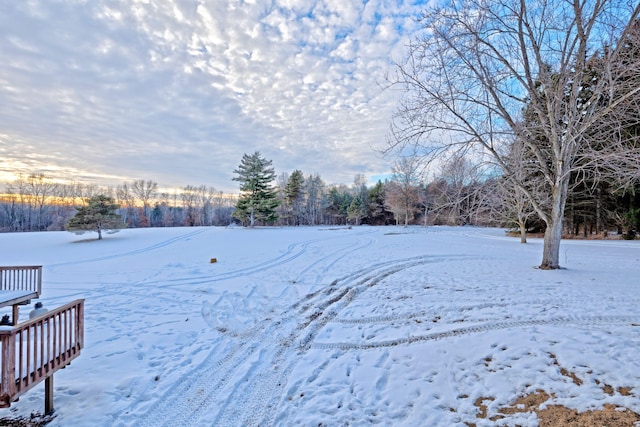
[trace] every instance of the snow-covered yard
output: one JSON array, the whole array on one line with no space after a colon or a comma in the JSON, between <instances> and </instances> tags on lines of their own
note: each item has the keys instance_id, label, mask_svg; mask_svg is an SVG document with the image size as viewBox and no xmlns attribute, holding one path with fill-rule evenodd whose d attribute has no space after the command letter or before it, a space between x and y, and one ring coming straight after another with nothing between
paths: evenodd
<instances>
[{"instance_id":1,"label":"snow-covered yard","mask_svg":"<svg viewBox=\"0 0 640 427\"><path fill-rule=\"evenodd\" d=\"M42 303L50 308L85 297L86 339L81 357L55 376L56 417L50 426L216 426L325 425L462 426L537 425L537 414L516 399L532 395L550 395L541 408L559 404L581 412L613 405L640 413L640 241L563 241L560 271L539 271L543 242L533 239L524 246L500 229L435 227L425 228L376 227L312 228L189 228L124 230L97 242L92 235L78 236L63 232L0 234L0 265L44 265ZM44 398L42 384L0 413L0 417L42 412ZM26 318L31 307L24 307L20 315Z\"/></svg>"}]
</instances>

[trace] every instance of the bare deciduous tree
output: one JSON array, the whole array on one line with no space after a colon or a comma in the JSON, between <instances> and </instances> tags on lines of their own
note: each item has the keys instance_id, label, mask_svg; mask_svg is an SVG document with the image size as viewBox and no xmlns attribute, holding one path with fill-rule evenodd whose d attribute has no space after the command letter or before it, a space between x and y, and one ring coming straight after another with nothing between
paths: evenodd
<instances>
[{"instance_id":1,"label":"bare deciduous tree","mask_svg":"<svg viewBox=\"0 0 640 427\"><path fill-rule=\"evenodd\" d=\"M9 194L18 195L13 202L18 202L14 207L18 208L13 212L14 218L14 224L16 229L24 231L37 231L46 230L51 220L46 212L49 201L53 197L57 184L53 183L50 178L43 173L39 172L30 174L26 177L22 175L6 187Z\"/></svg>"},{"instance_id":2,"label":"bare deciduous tree","mask_svg":"<svg viewBox=\"0 0 640 427\"><path fill-rule=\"evenodd\" d=\"M520 231L520 243L526 243L527 225L529 220L537 214L530 200L530 196L535 197L539 205L548 209L551 204L551 193L547 182L539 171L537 165L521 140L515 140L509 147L509 154L504 158L509 167L510 174L499 179L496 191L500 198L502 206L501 212L507 222L516 222Z\"/></svg>"},{"instance_id":3,"label":"bare deciduous tree","mask_svg":"<svg viewBox=\"0 0 640 427\"><path fill-rule=\"evenodd\" d=\"M286 182L284 190L284 204L288 210L288 214L290 217L290 225L300 225L302 222L304 213L303 209L305 200L304 185L304 176L301 170L296 169L291 173Z\"/></svg>"},{"instance_id":4,"label":"bare deciduous tree","mask_svg":"<svg viewBox=\"0 0 640 427\"><path fill-rule=\"evenodd\" d=\"M490 158L511 178L514 174L506 160L513 137L522 141L550 189L551 204L546 206L522 184L513 179L513 184L520 187L546 226L541 269L559 269L559 253L563 227L562 223L571 174L585 163L577 160L587 146L589 131L611 112L637 95L640 87L628 87L628 82L615 73L614 65L620 63L621 48L617 44L632 28L640 10L636 3L616 0L541 0L534 2L523 0L467 0L429 9L422 15L425 36L410 44L407 59L397 65L397 73L392 82L404 86L407 96L400 104L392 129L389 150L416 144L430 159L450 151L475 149ZM591 76L586 63L595 50L607 46L612 47L603 54L601 70L612 70L608 78L595 79L587 95L583 89L584 84ZM523 118L525 110L533 116L528 121Z\"/></svg>"},{"instance_id":5,"label":"bare deciduous tree","mask_svg":"<svg viewBox=\"0 0 640 427\"><path fill-rule=\"evenodd\" d=\"M305 198L305 206L300 208L304 210L304 214L306 218L306 223L310 225L315 225L321 222L323 208L325 207L323 203L324 202L325 184L318 173L309 176L304 180L303 189L302 188Z\"/></svg>"},{"instance_id":6,"label":"bare deciduous tree","mask_svg":"<svg viewBox=\"0 0 640 427\"><path fill-rule=\"evenodd\" d=\"M197 212L198 197L198 190L196 186L188 185L181 189L180 196L185 214L184 226L197 226L201 225L200 221L200 217Z\"/></svg>"},{"instance_id":7,"label":"bare deciduous tree","mask_svg":"<svg viewBox=\"0 0 640 427\"><path fill-rule=\"evenodd\" d=\"M402 157L395 161L392 167L393 179L386 187L385 192L386 203L394 214L397 223L400 218L404 218L404 227L408 226L410 217L419 210L419 207L423 193L419 187L421 176L421 164L419 158L415 156L409 156L407 157Z\"/></svg>"},{"instance_id":8,"label":"bare deciduous tree","mask_svg":"<svg viewBox=\"0 0 640 427\"><path fill-rule=\"evenodd\" d=\"M475 206L478 200L481 189L478 169L478 165L473 164L462 152L455 152L441 165L439 173L436 177L436 185L432 186L434 201L433 211L442 218L444 217L445 223L455 225L464 225L472 222L471 218L475 212Z\"/></svg>"},{"instance_id":9,"label":"bare deciduous tree","mask_svg":"<svg viewBox=\"0 0 640 427\"><path fill-rule=\"evenodd\" d=\"M35 173L28 176L27 181L30 196L36 212L36 230L40 231L46 229L47 219L44 218L45 210L48 200L53 194L56 187L56 184L52 182L50 178L43 173Z\"/></svg>"},{"instance_id":10,"label":"bare deciduous tree","mask_svg":"<svg viewBox=\"0 0 640 427\"><path fill-rule=\"evenodd\" d=\"M157 190L158 184L150 179L146 181L141 179L140 180L136 180L131 183L131 190L134 195L142 202L143 206L143 213L146 219L148 225L148 219L150 215L150 201L155 195Z\"/></svg>"},{"instance_id":11,"label":"bare deciduous tree","mask_svg":"<svg viewBox=\"0 0 640 427\"><path fill-rule=\"evenodd\" d=\"M136 210L136 196L132 189L132 186L126 182L116 187L116 195L118 203L124 210L124 221L128 226L133 227L137 225Z\"/></svg>"}]
</instances>

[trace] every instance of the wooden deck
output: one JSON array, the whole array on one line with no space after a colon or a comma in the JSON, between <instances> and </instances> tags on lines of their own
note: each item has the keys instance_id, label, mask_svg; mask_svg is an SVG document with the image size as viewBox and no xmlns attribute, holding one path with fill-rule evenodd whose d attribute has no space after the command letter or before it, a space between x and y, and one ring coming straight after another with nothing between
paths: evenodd
<instances>
[{"instance_id":1,"label":"wooden deck","mask_svg":"<svg viewBox=\"0 0 640 427\"><path fill-rule=\"evenodd\" d=\"M23 394L40 382L45 380L45 413L51 413L53 409L53 374L68 365L79 355L84 345L84 299L80 299L48 311L23 323L17 323L19 319L18 306L28 304L31 300L39 297L42 289L42 266L27 266L25 267L0 267L0 307L13 306L13 325L0 326L0 357L1 361L0 382L0 408L7 408Z\"/></svg>"},{"instance_id":2,"label":"wooden deck","mask_svg":"<svg viewBox=\"0 0 640 427\"><path fill-rule=\"evenodd\" d=\"M2 366L0 378L0 408L7 407L24 393L43 380L51 377L57 371L69 365L72 360L79 356L84 344L84 300L80 299L55 309L18 325L0 327L0 335ZM52 408L45 408L45 412L51 412ZM45 394L52 393L52 386L50 391L45 390Z\"/></svg>"}]
</instances>

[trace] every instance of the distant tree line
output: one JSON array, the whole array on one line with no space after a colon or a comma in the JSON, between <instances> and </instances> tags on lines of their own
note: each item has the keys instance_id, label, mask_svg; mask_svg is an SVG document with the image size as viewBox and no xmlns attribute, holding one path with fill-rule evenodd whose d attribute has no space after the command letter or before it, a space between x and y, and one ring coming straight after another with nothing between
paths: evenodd
<instances>
[{"instance_id":1,"label":"distant tree line","mask_svg":"<svg viewBox=\"0 0 640 427\"><path fill-rule=\"evenodd\" d=\"M546 224L526 198L513 186L512 181L498 170L481 162L474 162L473 157L457 153L445 159L438 170L427 176L423 159L418 156L401 157L393 163L391 178L368 187L364 175L356 175L352 185L326 185L318 174L305 175L299 170L276 176L270 162L257 152L252 155L244 155L241 166L235 171L241 184L241 194L233 216L245 225L257 224L290 226L305 225L417 225L459 225L502 226L521 231L521 241L526 242L526 232L545 232ZM632 239L640 229L640 199L634 196L640 189L640 180L632 181L622 188L609 181L599 181L597 185L585 181L582 175L576 173L572 176L565 213L563 235L567 237L604 237L611 232ZM247 205L255 206L257 212L264 208L264 212L247 216ZM269 194L267 207L261 199L261 194ZM243 189L248 190L247 199L243 199Z\"/></svg>"},{"instance_id":2,"label":"distant tree line","mask_svg":"<svg viewBox=\"0 0 640 427\"><path fill-rule=\"evenodd\" d=\"M528 202L519 195L504 176L473 161L471 157L455 155L443 162L437 170L426 173L420 157L412 156L400 158L394 162L391 177L368 186L364 175L358 174L351 185L325 183L319 174L306 174L297 169L290 173L270 174L272 180L263 182L263 189L270 188L274 195L268 205L269 215L254 215L254 225L298 226L393 225L457 225L500 226L528 232L545 232L545 224ZM243 197L233 197L207 186L186 186L172 193L158 191L158 185L153 180L138 180L111 187L77 184L59 184L43 174L33 174L16 180L7 186L5 195L0 202L0 230L4 232L64 230L67 223L93 197L104 195L112 198L118 205L117 211L127 227L226 226L234 222L250 227L251 221L245 210L247 203L237 206ZM640 197L634 197L640 190L640 182L623 190L603 182L595 186L585 184L576 174L568 198L564 221L564 235L577 237L604 236L610 231L632 239L640 230ZM264 169L270 169L270 162L253 153L261 158Z\"/></svg>"},{"instance_id":3,"label":"distant tree line","mask_svg":"<svg viewBox=\"0 0 640 427\"><path fill-rule=\"evenodd\" d=\"M235 201L233 197L206 185L196 186L189 185L171 192L159 191L157 183L151 180L136 180L113 187L106 187L77 183L56 183L53 178L41 173L36 173L26 176L22 176L7 185L5 193L0 199L0 231L6 232L29 231L65 230L65 225L75 214L80 207L84 207L92 197L100 195L112 198L118 206L117 212L128 227L161 227L226 225L230 223Z\"/></svg>"}]
</instances>

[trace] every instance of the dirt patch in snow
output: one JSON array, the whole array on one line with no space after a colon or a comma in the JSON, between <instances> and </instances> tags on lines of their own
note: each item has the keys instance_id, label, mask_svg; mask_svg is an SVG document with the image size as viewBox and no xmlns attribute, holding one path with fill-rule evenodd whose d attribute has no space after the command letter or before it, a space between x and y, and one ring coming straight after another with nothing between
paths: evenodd
<instances>
[{"instance_id":1,"label":"dirt patch in snow","mask_svg":"<svg viewBox=\"0 0 640 427\"><path fill-rule=\"evenodd\" d=\"M634 412L629 409L610 404L605 404L602 409L582 412L559 405L548 404L543 406L549 399L556 398L554 394L539 389L535 392L519 398L509 405L498 409L496 414L489 414L487 402L495 401L494 397L480 397L474 402L474 406L478 408L477 419L489 419L499 425L500 420L505 420L510 415L521 413L535 413L539 421L539 427L600 427L605 426L628 427L637 427L640 422L640 414ZM602 388L603 393L613 396L616 392L623 396L634 396L633 387L615 387L595 379L596 384ZM549 352L551 363L559 368L561 375L567 377L578 387L583 385L584 381L573 372L561 366L555 354ZM476 423L466 422L467 427L476 427ZM491 358L485 358L485 366L491 362Z\"/></svg>"},{"instance_id":2,"label":"dirt patch in snow","mask_svg":"<svg viewBox=\"0 0 640 427\"><path fill-rule=\"evenodd\" d=\"M552 405L543 410L539 409L535 411L540 422L539 427L599 427L604 426L635 427L640 419L640 415L625 408L620 408L613 405L605 405L604 409L600 410L596 410L579 413L575 410L570 409L559 405Z\"/></svg>"},{"instance_id":3,"label":"dirt patch in snow","mask_svg":"<svg viewBox=\"0 0 640 427\"><path fill-rule=\"evenodd\" d=\"M604 409L581 412L559 405L549 405L540 410L541 405L549 400L553 396L542 390L537 390L536 392L517 399L511 406L503 407L498 410L499 414L489 417L487 413L487 405L483 402L495 400L491 398L478 398L474 404L479 410L477 418L487 418L495 422L505 418L509 415L518 413L535 412L539 421L539 427L600 427L605 426L628 427L635 427L640 420L640 415L626 408L622 408L614 405L604 405ZM475 423L466 422L467 427L476 427Z\"/></svg>"}]
</instances>

